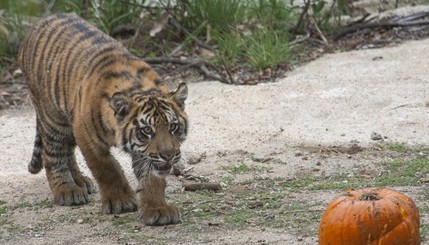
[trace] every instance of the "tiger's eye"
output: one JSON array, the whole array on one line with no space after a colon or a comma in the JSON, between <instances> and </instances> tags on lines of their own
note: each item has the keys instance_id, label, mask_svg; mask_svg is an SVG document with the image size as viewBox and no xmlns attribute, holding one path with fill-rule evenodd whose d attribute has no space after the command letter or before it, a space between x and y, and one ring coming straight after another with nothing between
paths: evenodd
<instances>
[{"instance_id":1,"label":"tiger's eye","mask_svg":"<svg viewBox=\"0 0 429 245\"><path fill-rule=\"evenodd\" d=\"M170 126L170 130L173 134L179 127L177 123L171 123Z\"/></svg>"},{"instance_id":2,"label":"tiger's eye","mask_svg":"<svg viewBox=\"0 0 429 245\"><path fill-rule=\"evenodd\" d=\"M151 127L147 126L141 129L141 130L144 134L149 135L151 135L153 132Z\"/></svg>"}]
</instances>

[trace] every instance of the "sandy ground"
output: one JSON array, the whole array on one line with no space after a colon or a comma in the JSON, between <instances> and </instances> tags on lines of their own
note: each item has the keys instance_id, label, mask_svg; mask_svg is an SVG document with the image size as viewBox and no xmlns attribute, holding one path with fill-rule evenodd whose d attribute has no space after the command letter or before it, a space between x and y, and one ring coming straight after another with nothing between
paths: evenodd
<instances>
[{"instance_id":1,"label":"sandy ground","mask_svg":"<svg viewBox=\"0 0 429 245\"><path fill-rule=\"evenodd\" d=\"M187 108L191 123L190 134L183 148L185 160L205 153L205 158L194 166L194 172L216 180L223 176L222 166L236 164L240 152L251 152L258 157L273 155L281 162L269 176L287 178L298 176L303 173L311 173L312 165L293 156L297 151L288 147L295 145L318 146L348 145L355 142L362 146L370 146L377 142L371 139L372 132L380 134L386 142L400 142L409 145L429 145L429 39L407 42L399 46L373 50L363 50L344 53L331 54L296 69L279 82L254 86L230 86L215 82L202 82L189 85L190 90ZM82 213L86 215L97 214L100 208L98 195L94 196L90 206L73 208L55 206L40 210L17 208L15 203L49 202L52 198L44 174L30 175L27 171L27 164L31 157L35 128L35 115L32 108L2 111L0 115L0 199L10 207L15 207L18 211L5 214L18 229L0 227L0 244L109 244L154 244L158 237L172 240L164 244L176 244L175 239L180 240L182 244L317 244L317 237L299 237L287 228L263 229L256 227L237 230L229 230L213 227L191 231L183 224L176 226L139 228L149 237L144 241L136 241L124 232L117 232L107 222L94 226L87 224L64 222L59 218ZM346 171L365 160L356 158L347 162L340 158L325 161L319 168L326 174L338 171ZM119 156L130 180L135 183L127 157ZM336 194L328 191L318 197L326 203ZM171 177L169 191L180 188L180 183ZM84 168L83 160L79 156L80 165Z\"/></svg>"}]
</instances>

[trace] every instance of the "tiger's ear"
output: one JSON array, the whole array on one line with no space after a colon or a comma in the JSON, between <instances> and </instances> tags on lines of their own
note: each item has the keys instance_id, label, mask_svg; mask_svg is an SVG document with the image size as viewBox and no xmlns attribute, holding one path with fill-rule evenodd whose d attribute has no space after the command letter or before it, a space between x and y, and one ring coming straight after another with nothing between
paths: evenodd
<instances>
[{"instance_id":1,"label":"tiger's ear","mask_svg":"<svg viewBox=\"0 0 429 245\"><path fill-rule=\"evenodd\" d=\"M117 92L111 97L110 101L110 105L113 110L114 110L114 114L118 122L123 120L129 113L130 112L131 102L129 98L125 93L121 92Z\"/></svg>"},{"instance_id":2,"label":"tiger's ear","mask_svg":"<svg viewBox=\"0 0 429 245\"><path fill-rule=\"evenodd\" d=\"M185 104L186 103L184 103L187 98L188 94L188 88L186 84L184 83L180 83L178 87L174 92L170 93L170 98L172 98L181 109L184 110Z\"/></svg>"}]
</instances>

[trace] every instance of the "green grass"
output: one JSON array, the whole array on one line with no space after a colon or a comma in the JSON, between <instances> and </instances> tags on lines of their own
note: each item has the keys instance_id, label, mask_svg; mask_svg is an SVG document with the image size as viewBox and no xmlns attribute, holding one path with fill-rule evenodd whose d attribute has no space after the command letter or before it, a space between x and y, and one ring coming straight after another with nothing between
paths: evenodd
<instances>
[{"instance_id":1,"label":"green grass","mask_svg":"<svg viewBox=\"0 0 429 245\"><path fill-rule=\"evenodd\" d=\"M239 165L224 167L224 171L225 169L228 173L237 174L242 174L250 172L254 170L254 169L247 165L243 163L240 163Z\"/></svg>"},{"instance_id":2,"label":"green grass","mask_svg":"<svg viewBox=\"0 0 429 245\"><path fill-rule=\"evenodd\" d=\"M119 0L102 0L104 1L89 0L87 6L84 6L83 1L77 0L59 0L55 2L54 9L58 12L74 12L84 17L106 33L111 34L113 29L118 26L125 24L134 24L139 21L138 16L142 9L137 6L143 1L135 0L129 0L125 1Z\"/></svg>"},{"instance_id":3,"label":"green grass","mask_svg":"<svg viewBox=\"0 0 429 245\"><path fill-rule=\"evenodd\" d=\"M278 64L284 63L288 61L290 57L290 52L291 48L288 44L288 36L286 32L281 32L277 33L274 29L264 29L262 30L256 30L248 37L246 45L246 51L245 56L250 65L257 70L262 70L265 68Z\"/></svg>"},{"instance_id":4,"label":"green grass","mask_svg":"<svg viewBox=\"0 0 429 245\"><path fill-rule=\"evenodd\" d=\"M421 242L426 241L428 240L429 230L429 224L421 224L420 227L420 234Z\"/></svg>"},{"instance_id":5,"label":"green grass","mask_svg":"<svg viewBox=\"0 0 429 245\"><path fill-rule=\"evenodd\" d=\"M386 148L389 150L401 153L404 153L410 150L410 148L404 143L396 142L398 143L391 143L386 145Z\"/></svg>"},{"instance_id":6,"label":"green grass","mask_svg":"<svg viewBox=\"0 0 429 245\"><path fill-rule=\"evenodd\" d=\"M238 164L238 165L223 167L223 169L232 174L244 174L254 172L266 172L271 170L271 168L262 166L254 165L248 165L242 162L243 163Z\"/></svg>"},{"instance_id":7,"label":"green grass","mask_svg":"<svg viewBox=\"0 0 429 245\"><path fill-rule=\"evenodd\" d=\"M414 186L421 185L421 179L429 173L429 159L422 157L410 160L398 159L387 162L381 163L385 170L383 174L370 179L359 177L347 177L343 175L332 176L328 179L314 179L315 184L308 186L308 188L312 190L335 189L340 189L355 188L373 186Z\"/></svg>"},{"instance_id":8,"label":"green grass","mask_svg":"<svg viewBox=\"0 0 429 245\"><path fill-rule=\"evenodd\" d=\"M222 227L231 229L244 228L248 226L281 228L288 227L304 227L320 217L320 212L306 212L312 207L321 203L312 203L307 200L290 199L288 195L288 189L279 185L280 179L275 180L269 179L256 178L252 180L233 184L231 191L228 187L223 193L216 193L209 191L186 192L179 196L176 196L175 202L182 211L184 221L188 226L210 223L220 223ZM242 186L241 191L232 191L238 186Z\"/></svg>"},{"instance_id":9,"label":"green grass","mask_svg":"<svg viewBox=\"0 0 429 245\"><path fill-rule=\"evenodd\" d=\"M138 218L137 217L135 214L127 214L129 215L113 216L111 220L111 221L113 225L117 226L128 225L133 222L137 221Z\"/></svg>"},{"instance_id":10,"label":"green grass","mask_svg":"<svg viewBox=\"0 0 429 245\"><path fill-rule=\"evenodd\" d=\"M219 48L213 61L219 63L223 63L230 66L248 66L258 71L271 66L287 62L290 58L290 51L288 31L291 26L297 21L299 9L290 6L290 0L250 1L228 0L201 0L197 1L178 1L178 16L182 13L187 13L187 16L181 16L183 23L188 29L193 30L201 27L201 23L205 23L204 30L200 36L210 35L213 43Z\"/></svg>"}]
</instances>

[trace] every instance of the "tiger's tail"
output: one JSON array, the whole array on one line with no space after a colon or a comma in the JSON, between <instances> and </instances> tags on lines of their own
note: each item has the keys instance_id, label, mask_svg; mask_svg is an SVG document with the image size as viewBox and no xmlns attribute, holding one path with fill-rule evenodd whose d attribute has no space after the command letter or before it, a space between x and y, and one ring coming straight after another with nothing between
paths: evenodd
<instances>
[{"instance_id":1,"label":"tiger's tail","mask_svg":"<svg viewBox=\"0 0 429 245\"><path fill-rule=\"evenodd\" d=\"M28 169L30 173L35 174L39 173L43 167L42 159L42 155L43 147L42 140L40 135L39 124L39 120L37 120L36 125L36 135L34 145L32 158L29 164L28 165Z\"/></svg>"}]
</instances>

